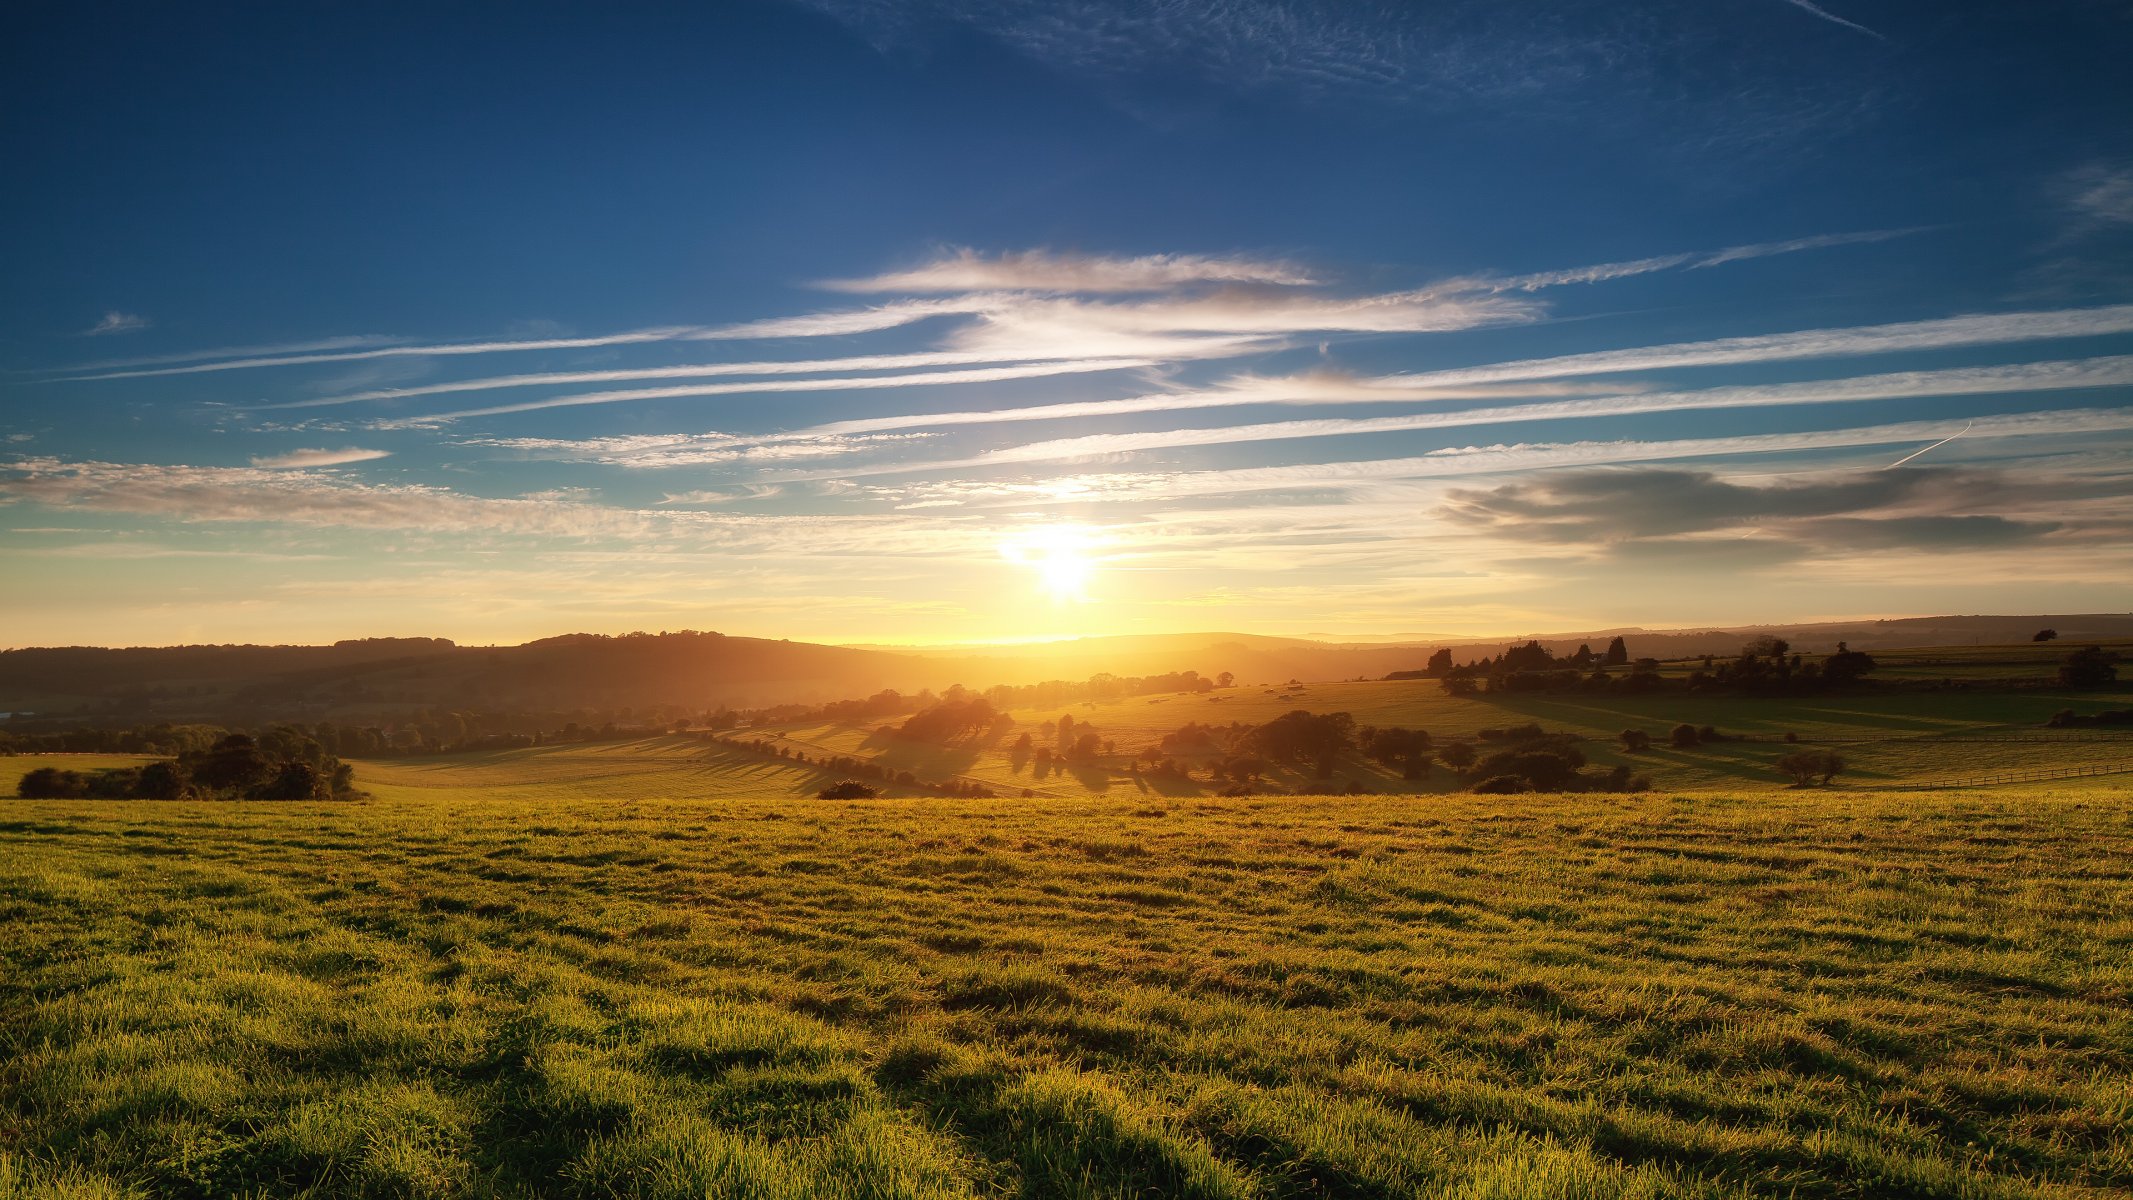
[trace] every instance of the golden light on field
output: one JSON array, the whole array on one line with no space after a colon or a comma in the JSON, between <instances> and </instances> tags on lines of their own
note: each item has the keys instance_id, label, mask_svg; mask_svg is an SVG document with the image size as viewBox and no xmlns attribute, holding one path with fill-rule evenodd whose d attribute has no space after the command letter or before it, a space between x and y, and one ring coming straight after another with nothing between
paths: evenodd
<instances>
[{"instance_id":1,"label":"golden light on field","mask_svg":"<svg viewBox=\"0 0 2133 1200\"><path fill-rule=\"evenodd\" d=\"M1000 548L1003 559L1031 568L1042 588L1055 603L1080 603L1088 600L1087 587L1094 569L1089 553L1093 541L1084 530L1073 526L1051 526L1024 531L1002 540Z\"/></svg>"}]
</instances>

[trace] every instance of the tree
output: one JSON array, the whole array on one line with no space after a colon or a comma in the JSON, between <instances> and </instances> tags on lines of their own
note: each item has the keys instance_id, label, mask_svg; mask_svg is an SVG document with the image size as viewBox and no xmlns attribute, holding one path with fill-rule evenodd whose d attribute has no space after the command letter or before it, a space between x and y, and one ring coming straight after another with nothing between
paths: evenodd
<instances>
[{"instance_id":1,"label":"tree","mask_svg":"<svg viewBox=\"0 0 2133 1200\"><path fill-rule=\"evenodd\" d=\"M1824 659L1821 666L1822 679L1834 685L1852 682L1875 669L1877 664L1871 656L1863 652L1850 651L1845 644L1840 642L1838 652Z\"/></svg>"},{"instance_id":2,"label":"tree","mask_svg":"<svg viewBox=\"0 0 2133 1200\"><path fill-rule=\"evenodd\" d=\"M1792 779L1795 787L1811 786L1818 777L1822 784L1827 785L1846 765L1842 757L1834 752L1825 750L1798 750L1779 758L1774 765L1782 773Z\"/></svg>"},{"instance_id":3,"label":"tree","mask_svg":"<svg viewBox=\"0 0 2133 1200\"><path fill-rule=\"evenodd\" d=\"M1436 757L1454 770L1463 772L1472 765L1476 757L1476 752L1470 744L1459 742L1454 742L1437 751Z\"/></svg>"},{"instance_id":4,"label":"tree","mask_svg":"<svg viewBox=\"0 0 2133 1200\"><path fill-rule=\"evenodd\" d=\"M1651 742L1650 735L1645 731L1631 728L1621 731L1619 738L1627 752L1640 753L1648 750Z\"/></svg>"},{"instance_id":5,"label":"tree","mask_svg":"<svg viewBox=\"0 0 2133 1200\"><path fill-rule=\"evenodd\" d=\"M1685 723L1675 725L1670 732L1669 738L1671 745L1677 748L1693 748L1700 744L1701 738L1699 731L1695 726Z\"/></svg>"},{"instance_id":6,"label":"tree","mask_svg":"<svg viewBox=\"0 0 2133 1200\"><path fill-rule=\"evenodd\" d=\"M1228 671L1219 672L1215 679L1215 687L1224 689L1234 686L1235 678L1233 673Z\"/></svg>"},{"instance_id":7,"label":"tree","mask_svg":"<svg viewBox=\"0 0 2133 1200\"><path fill-rule=\"evenodd\" d=\"M273 777L275 766L260 750L252 737L242 734L231 734L216 743L207 753L188 765L194 782L210 792L244 795Z\"/></svg>"},{"instance_id":8,"label":"tree","mask_svg":"<svg viewBox=\"0 0 2133 1200\"><path fill-rule=\"evenodd\" d=\"M1456 697L1470 697L1477 692L1478 686L1471 674L1461 671L1443 676L1440 686L1445 694Z\"/></svg>"},{"instance_id":9,"label":"tree","mask_svg":"<svg viewBox=\"0 0 2133 1200\"><path fill-rule=\"evenodd\" d=\"M79 798L88 795L88 779L82 773L44 766L23 775L17 785L18 796L27 799Z\"/></svg>"},{"instance_id":10,"label":"tree","mask_svg":"<svg viewBox=\"0 0 2133 1200\"><path fill-rule=\"evenodd\" d=\"M1604 654L1603 665L1612 666L1627 665L1630 660L1624 639L1620 636L1616 636L1610 641Z\"/></svg>"},{"instance_id":11,"label":"tree","mask_svg":"<svg viewBox=\"0 0 2133 1200\"><path fill-rule=\"evenodd\" d=\"M1243 738L1244 745L1277 761L1294 762L1317 759L1323 767L1351 744L1355 725L1352 716L1345 712L1317 714L1298 709L1249 731Z\"/></svg>"},{"instance_id":12,"label":"tree","mask_svg":"<svg viewBox=\"0 0 2133 1200\"><path fill-rule=\"evenodd\" d=\"M1502 657L1502 666L1505 671L1545 671L1554 665L1553 656L1536 640L1529 640L1525 645L1509 649Z\"/></svg>"},{"instance_id":13,"label":"tree","mask_svg":"<svg viewBox=\"0 0 2133 1200\"><path fill-rule=\"evenodd\" d=\"M1790 652L1790 643L1785 639L1770 635L1763 635L1748 643L1743 649L1743 654L1750 657L1778 659L1783 657Z\"/></svg>"},{"instance_id":14,"label":"tree","mask_svg":"<svg viewBox=\"0 0 2133 1200\"><path fill-rule=\"evenodd\" d=\"M177 763L166 760L149 763L142 768L135 786L135 795L145 799L173 800L182 798L187 790L187 782L184 773Z\"/></svg>"},{"instance_id":15,"label":"tree","mask_svg":"<svg viewBox=\"0 0 2133 1200\"><path fill-rule=\"evenodd\" d=\"M1449 673L1453 668L1452 651L1448 648L1440 648L1433 652L1426 665L1425 672L1430 677L1441 677Z\"/></svg>"},{"instance_id":16,"label":"tree","mask_svg":"<svg viewBox=\"0 0 2133 1200\"><path fill-rule=\"evenodd\" d=\"M1585 765L1583 755L1572 746L1559 750L1507 750L1489 754L1473 766L1473 773L1487 780L1509 776L1523 780L1535 791L1569 791L1579 789L1579 768Z\"/></svg>"},{"instance_id":17,"label":"tree","mask_svg":"<svg viewBox=\"0 0 2133 1200\"><path fill-rule=\"evenodd\" d=\"M2092 645L2069 654L2058 671L2058 681L2063 686L2074 688L2096 688L2108 685L2117 680L2116 655Z\"/></svg>"},{"instance_id":18,"label":"tree","mask_svg":"<svg viewBox=\"0 0 2133 1200\"><path fill-rule=\"evenodd\" d=\"M2039 631L2032 638L2032 642L2041 643L2053 641L2059 636L2055 628L2047 628Z\"/></svg>"}]
</instances>

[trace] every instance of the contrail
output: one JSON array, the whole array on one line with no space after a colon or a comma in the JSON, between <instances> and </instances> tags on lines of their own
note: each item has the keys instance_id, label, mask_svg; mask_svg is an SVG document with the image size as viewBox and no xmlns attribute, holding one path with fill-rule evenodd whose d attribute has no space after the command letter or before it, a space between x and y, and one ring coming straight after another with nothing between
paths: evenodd
<instances>
[{"instance_id":1,"label":"contrail","mask_svg":"<svg viewBox=\"0 0 2133 1200\"><path fill-rule=\"evenodd\" d=\"M1786 0L1791 4L1825 20L1886 42L1888 38L1873 29L1838 16L1822 8L1808 0Z\"/></svg>"},{"instance_id":2,"label":"contrail","mask_svg":"<svg viewBox=\"0 0 2133 1200\"><path fill-rule=\"evenodd\" d=\"M1927 453L1960 438L1969 432L1974 421L1953 435L1920 449L1889 465L1886 469L1892 469L1902 466Z\"/></svg>"}]
</instances>

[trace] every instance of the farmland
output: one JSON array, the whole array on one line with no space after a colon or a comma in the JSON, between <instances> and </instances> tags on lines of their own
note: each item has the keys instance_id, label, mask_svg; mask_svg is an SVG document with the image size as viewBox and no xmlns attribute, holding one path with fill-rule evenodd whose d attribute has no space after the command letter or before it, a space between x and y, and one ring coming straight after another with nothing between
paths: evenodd
<instances>
[{"instance_id":1,"label":"farmland","mask_svg":"<svg viewBox=\"0 0 2133 1200\"><path fill-rule=\"evenodd\" d=\"M2133 774L2041 785L1898 790L1925 780L2028 767L2123 762L2133 737L2114 729L2047 730L2050 713L2123 707L2122 692L1904 689L1776 699L1683 694L1451 697L1429 680L1243 686L1012 711L1012 722L944 743L907 740L870 723L798 723L357 762L361 798L340 803L0 800L0 1196L933 1197L2094 1197L2133 1188ZM1638 794L1473 796L1442 766L1413 781L1346 751L1324 796L1294 767L1277 767L1256 796L1138 769L1131 758L1182 725L1255 725L1299 709L1430 731L1440 747L1531 722L1654 780ZM983 781L999 798L950 800L892 783L876 800L820 801L840 754L937 782ZM1844 753L1850 787L1791 789L1770 769L1787 738ZM1051 740L1066 717L1111 749L1046 769L1011 747L1022 732ZM140 757L53 754L0 759L0 796L29 770L138 765ZM1715 726L1727 739L1676 749L1662 735L1677 723ZM1660 743L1631 754L1614 737L1628 727ZM1983 665L1915 661L1916 678Z\"/></svg>"},{"instance_id":2,"label":"farmland","mask_svg":"<svg viewBox=\"0 0 2133 1200\"><path fill-rule=\"evenodd\" d=\"M605 796L412 782L404 773L353 805L9 803L0 829L0 895L6 896L4 1187L8 1195L320 1195L2079 1196L2133 1188L2133 832L2123 787L1872 796L1829 792L1675 796L819 802L658 798L652 786Z\"/></svg>"}]
</instances>

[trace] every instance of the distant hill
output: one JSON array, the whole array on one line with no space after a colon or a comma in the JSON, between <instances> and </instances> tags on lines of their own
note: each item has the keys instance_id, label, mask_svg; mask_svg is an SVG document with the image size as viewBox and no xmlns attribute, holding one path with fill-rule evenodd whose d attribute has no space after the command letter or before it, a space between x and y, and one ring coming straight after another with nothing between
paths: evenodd
<instances>
[{"instance_id":1,"label":"distant hill","mask_svg":"<svg viewBox=\"0 0 2133 1200\"><path fill-rule=\"evenodd\" d=\"M2026 642L2042 628L2056 628L2061 640L2133 638L2133 614L2088 615L1943 616L1856 621L1663 630L1628 627L1575 632L1529 633L1481 638L1465 637L1415 638L1392 642L1343 643L1231 633L1114 636L1030 644L899 647L899 653L971 663L969 671L989 682L1022 682L1025 675L1082 677L1100 671L1132 676L1191 668L1209 675L1228 670L1245 682L1319 681L1379 677L1391 671L1421 668L1434 649L1451 648L1458 662L1498 653L1508 646L1536 639L1555 654L1573 653L1581 644L1602 652L1610 638L1622 635L1633 656L1666 658L1737 653L1745 643L1765 634L1786 638L1802 653L1828 653L1842 640L1856 650Z\"/></svg>"},{"instance_id":2,"label":"distant hill","mask_svg":"<svg viewBox=\"0 0 2133 1200\"><path fill-rule=\"evenodd\" d=\"M2025 642L2040 628L2056 628L2062 642L2133 637L2133 614L1954 616L1687 630L1614 629L1490 638L1417 639L1399 643L1339 643L1235 633L1118 636L1036 644L911 647L834 646L703 633L562 636L516 646L472 647L426 638L348 640L325 646L200 645L156 648L34 648L0 651L0 710L49 718L223 721L388 719L427 708L541 712L664 708L692 710L845 700L889 688L913 692L961 683L974 688L1111 674L1146 675L1193 669L1210 678L1227 671L1244 683L1355 679L1420 668L1434 649L1449 646L1460 663L1534 638L1558 654L1589 644L1598 653L1612 636L1623 636L1633 656L1666 658L1731 653L1764 633L1785 637L1804 653L1827 653L1840 639L1859 649Z\"/></svg>"}]
</instances>

